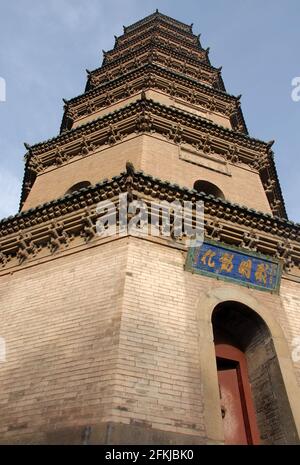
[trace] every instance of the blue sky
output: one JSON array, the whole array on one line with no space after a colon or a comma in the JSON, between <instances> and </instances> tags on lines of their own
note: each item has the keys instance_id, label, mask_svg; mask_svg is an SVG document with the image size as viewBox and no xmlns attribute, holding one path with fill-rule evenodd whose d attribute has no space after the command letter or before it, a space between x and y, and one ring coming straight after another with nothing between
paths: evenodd
<instances>
[{"instance_id":1,"label":"blue sky","mask_svg":"<svg viewBox=\"0 0 300 465\"><path fill-rule=\"evenodd\" d=\"M202 47L210 47L210 59L214 66L223 66L223 77L227 91L235 95L242 94L242 107L250 135L267 141L275 139L274 152L279 177L289 217L293 221L300 222L299 195L300 171L300 102L294 102L291 97L293 77L300 76L299 44L300 40L300 0L155 0L21 0L0 0L1 23L0 32L0 77L5 78L7 89L6 102L0 102L0 218L17 212L24 165L24 141L33 144L58 134L63 108L62 97L68 99L83 92L86 81L85 68L94 69L102 64L102 50L112 49L114 42L114 34L121 35L123 31L122 25L128 25L151 13L157 8L162 12L189 24L194 23L193 30L195 34L201 33Z\"/></svg>"}]
</instances>

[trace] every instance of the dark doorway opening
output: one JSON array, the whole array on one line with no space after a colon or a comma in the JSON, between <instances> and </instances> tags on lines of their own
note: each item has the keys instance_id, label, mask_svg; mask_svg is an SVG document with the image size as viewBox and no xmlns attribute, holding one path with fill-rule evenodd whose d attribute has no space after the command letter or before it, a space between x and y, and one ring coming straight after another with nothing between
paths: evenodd
<instances>
[{"instance_id":1,"label":"dark doorway opening","mask_svg":"<svg viewBox=\"0 0 300 465\"><path fill-rule=\"evenodd\" d=\"M225 442L229 444L297 444L299 440L273 341L270 331L263 319L254 311L245 305L235 301L226 301L217 305L213 311L212 320L220 393L220 408L222 413Z\"/></svg>"}]
</instances>

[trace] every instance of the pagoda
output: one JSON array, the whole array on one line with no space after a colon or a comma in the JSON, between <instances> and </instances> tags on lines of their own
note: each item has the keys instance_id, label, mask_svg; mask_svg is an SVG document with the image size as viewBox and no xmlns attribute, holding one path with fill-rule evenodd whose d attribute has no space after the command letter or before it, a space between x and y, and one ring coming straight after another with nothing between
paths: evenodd
<instances>
[{"instance_id":1,"label":"pagoda","mask_svg":"<svg viewBox=\"0 0 300 465\"><path fill-rule=\"evenodd\" d=\"M123 34L116 37L113 50L103 51L102 66L88 72L85 93L64 102L64 111L59 135L34 145L26 143L25 168L19 213L0 222L0 250L1 342L3 356L0 362L0 444L299 444L300 422L300 350L299 345L300 323L300 225L288 220L272 151L273 141L258 140L249 135L241 108L240 97L226 92L220 69L214 67L192 27L157 11L124 29ZM170 226L174 225L174 202L202 203L204 212L203 241L193 245L184 234L179 238L162 233L162 205L170 205ZM124 218L130 222L133 216L130 205L142 205L154 214L158 234L134 234L124 223ZM111 226L116 226L111 234L100 234L98 228L100 209ZM189 224L196 224L192 208ZM126 198L126 207L121 205L120 199Z\"/></svg>"}]
</instances>

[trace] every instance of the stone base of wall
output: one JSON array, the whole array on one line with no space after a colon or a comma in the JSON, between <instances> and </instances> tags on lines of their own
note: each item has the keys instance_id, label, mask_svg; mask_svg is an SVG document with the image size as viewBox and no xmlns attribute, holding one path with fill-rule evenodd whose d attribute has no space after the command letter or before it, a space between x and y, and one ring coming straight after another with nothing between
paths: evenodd
<instances>
[{"instance_id":1,"label":"stone base of wall","mask_svg":"<svg viewBox=\"0 0 300 465\"><path fill-rule=\"evenodd\" d=\"M15 439L8 444L21 445L23 444L40 445L134 445L203 445L209 443L205 439L195 435L190 435L179 433L168 432L142 426L109 422L104 422L97 425L90 426L90 431L87 431L89 427L81 426L60 429L36 433L31 437L27 437L25 441ZM9 442L0 440L0 445L7 444Z\"/></svg>"}]
</instances>

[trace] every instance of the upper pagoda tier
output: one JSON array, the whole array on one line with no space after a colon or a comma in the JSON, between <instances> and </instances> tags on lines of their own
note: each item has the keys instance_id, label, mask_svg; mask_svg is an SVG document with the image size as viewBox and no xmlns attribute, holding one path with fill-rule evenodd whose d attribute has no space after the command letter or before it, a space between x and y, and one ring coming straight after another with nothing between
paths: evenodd
<instances>
[{"instance_id":1,"label":"upper pagoda tier","mask_svg":"<svg viewBox=\"0 0 300 465\"><path fill-rule=\"evenodd\" d=\"M24 209L52 199L42 185L46 179L58 178L62 172L71 173L75 183L83 174L76 171L75 165L86 171L85 177L92 182L88 157L93 156L99 172L105 177L117 175L127 158L126 150L133 147L130 157L136 157L136 166L155 176L161 175L163 163L166 168L165 179L192 188L197 179L205 179L209 182L220 184L226 199L276 216L287 217L271 148L272 143L259 141L249 136L240 105L240 98L226 93L221 74L221 68L215 68L210 63L207 50L202 49L199 37L193 34L192 27L157 12L132 25L124 28L124 34L116 38L113 49L104 53L102 66L88 73L87 85L84 93L65 102L64 114L59 135L47 141L27 147L25 175L20 206ZM109 160L103 155L109 152L114 153ZM155 152L154 147L158 140L160 145ZM252 191L259 193L256 201ZM114 150L119 145L121 149ZM62 194L58 188L57 194Z\"/></svg>"},{"instance_id":2,"label":"upper pagoda tier","mask_svg":"<svg viewBox=\"0 0 300 465\"><path fill-rule=\"evenodd\" d=\"M174 21L169 17L157 12L147 17L145 21L137 22L134 27L124 28L124 35L115 38L115 44L112 50L103 52L104 56L102 66L92 71L88 71L88 77L85 94L65 102L65 112L61 127L61 132L76 127L104 114L107 108L117 109L121 105L131 102L134 95L139 99L139 93L143 90L152 89L169 95L173 101L168 104L178 106L183 105L185 111L197 112L204 117L223 126L240 132L247 133L247 129L241 112L239 98L228 95L225 91L225 87L221 75L221 68L215 68L210 63L207 50L203 49L200 43L199 36L194 35L190 26Z\"/></svg>"},{"instance_id":3,"label":"upper pagoda tier","mask_svg":"<svg viewBox=\"0 0 300 465\"><path fill-rule=\"evenodd\" d=\"M208 64L206 58L201 59L195 58L186 52L178 49L178 47L161 43L158 38L152 37L145 42L138 44L134 50L129 47L121 53L114 56L108 55L108 59L104 58L104 64L100 67L88 73L88 79L86 87L86 91L94 88L111 79L113 79L145 63L154 63L165 67L174 71L190 77L213 88L225 91L225 87L221 75L221 68L216 68Z\"/></svg>"},{"instance_id":4,"label":"upper pagoda tier","mask_svg":"<svg viewBox=\"0 0 300 465\"><path fill-rule=\"evenodd\" d=\"M104 53L104 58L103 65L122 55L122 53L136 50L139 47L157 39L156 43L174 49L185 58L197 60L202 63L210 65L208 55L209 49L204 50L201 46L200 41L200 35L196 36L190 31L190 26L184 25L186 28L182 30L182 23L170 20L169 18L159 13L148 16L149 20L141 23L137 22L137 27L129 28L124 28L124 34L119 37L115 37L115 44L113 50ZM189 28L188 33L185 29Z\"/></svg>"},{"instance_id":5,"label":"upper pagoda tier","mask_svg":"<svg viewBox=\"0 0 300 465\"><path fill-rule=\"evenodd\" d=\"M141 27L142 27L150 22L151 22L158 19L171 26L183 32L188 33L192 33L192 28L193 24L189 25L186 24L164 14L162 14L157 8L155 12L136 22L129 26L123 26L124 30L124 33L129 33L135 31Z\"/></svg>"},{"instance_id":6,"label":"upper pagoda tier","mask_svg":"<svg viewBox=\"0 0 300 465\"><path fill-rule=\"evenodd\" d=\"M122 46L135 41L138 37L142 37L152 30L158 30L164 37L168 38L172 37L172 39L178 41L182 44L188 45L194 49L201 47L200 38L200 34L197 36L191 33L187 34L173 26L168 23L166 24L160 16L157 16L155 20L150 23L146 23L138 28L138 29L131 32L127 32L119 36L115 36L115 45L119 45Z\"/></svg>"},{"instance_id":7,"label":"upper pagoda tier","mask_svg":"<svg viewBox=\"0 0 300 465\"><path fill-rule=\"evenodd\" d=\"M60 132L77 127L105 114L113 109L121 108L124 103L130 103L135 99L140 98L141 91L148 90L157 93L157 99L161 100L163 93L169 100L169 104L198 114L225 127L247 134L247 130L240 105L240 98L210 87L194 79L155 63L149 63L145 62L127 72L108 80L88 91L68 101L65 100L65 110Z\"/></svg>"},{"instance_id":8,"label":"upper pagoda tier","mask_svg":"<svg viewBox=\"0 0 300 465\"><path fill-rule=\"evenodd\" d=\"M153 62L198 80L209 86L225 91L225 87L221 76L220 69L211 66L208 56L209 49L205 50L201 47L199 36L193 35L191 27L180 22L172 21L169 17L157 12L142 21L124 29L124 35L115 38L115 44L113 49L105 53L102 66L89 73L86 90L90 90L121 73L127 72L137 65L147 62Z\"/></svg>"},{"instance_id":9,"label":"upper pagoda tier","mask_svg":"<svg viewBox=\"0 0 300 465\"><path fill-rule=\"evenodd\" d=\"M122 57L124 53L133 52L137 50L141 47L150 44L155 44L160 45L179 53L184 59L198 61L202 64L210 65L208 54L209 49L203 50L205 49L200 48L198 44L193 44L185 40L181 37L163 29L160 25L153 25L125 42L116 38L115 45L113 49L104 53L104 58L102 66Z\"/></svg>"}]
</instances>

